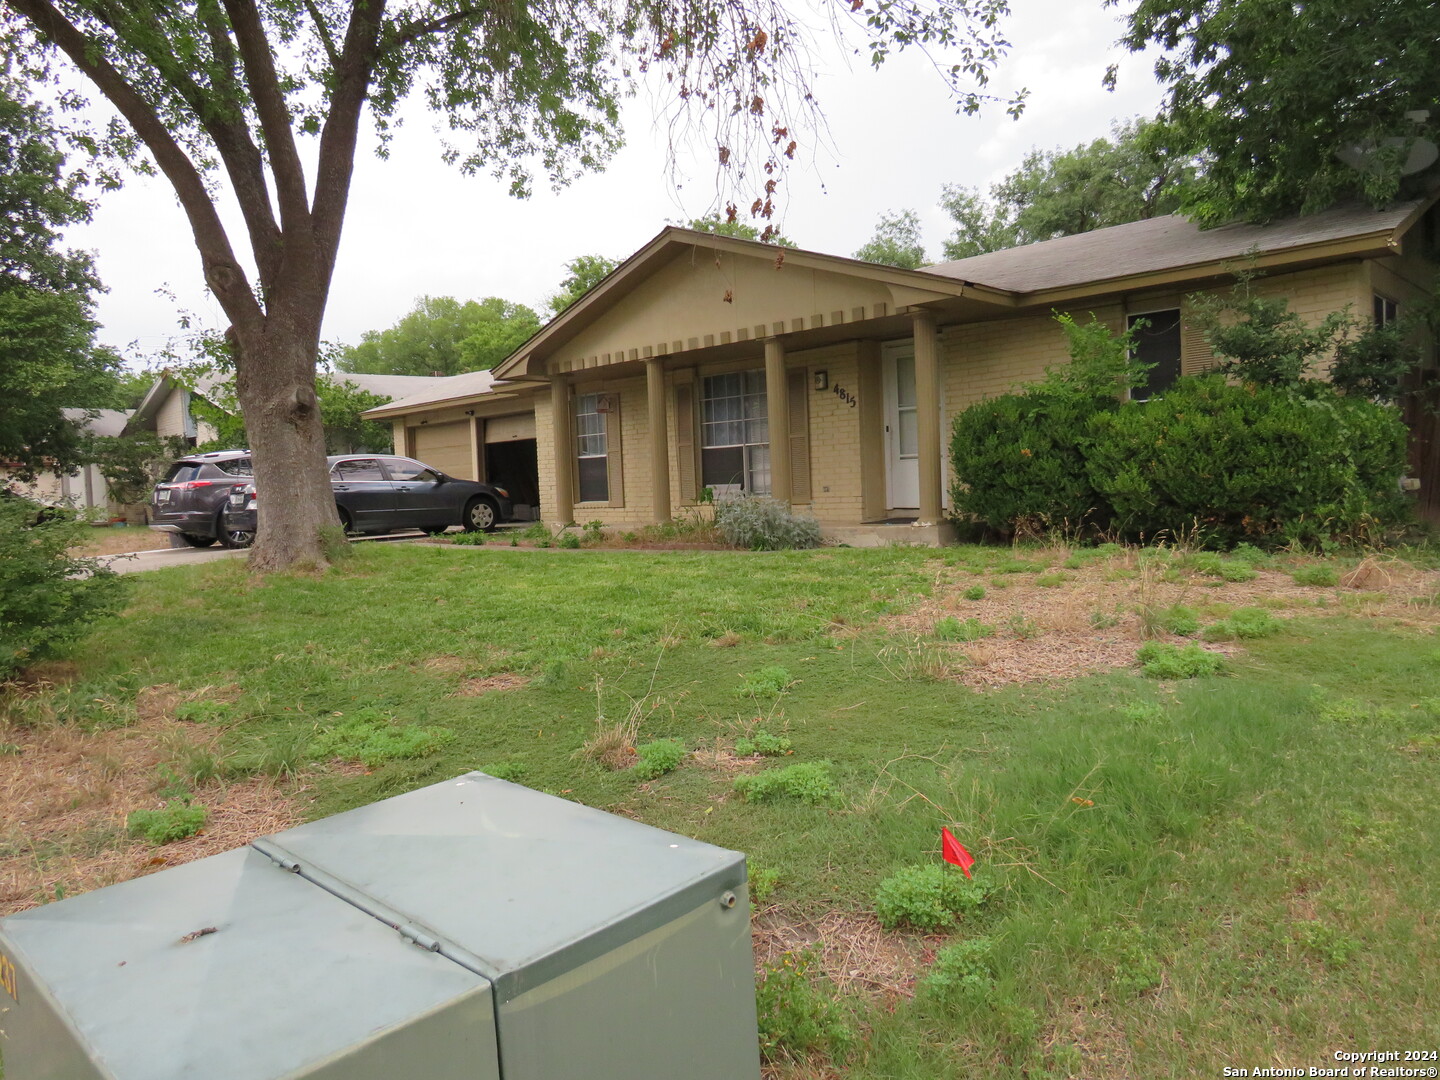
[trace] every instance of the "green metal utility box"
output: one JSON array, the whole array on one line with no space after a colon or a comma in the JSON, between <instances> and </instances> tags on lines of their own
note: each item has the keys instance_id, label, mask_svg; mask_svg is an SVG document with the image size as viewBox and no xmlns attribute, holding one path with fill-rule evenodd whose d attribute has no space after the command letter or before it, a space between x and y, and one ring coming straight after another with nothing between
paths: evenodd
<instances>
[{"instance_id":1,"label":"green metal utility box","mask_svg":"<svg viewBox=\"0 0 1440 1080\"><path fill-rule=\"evenodd\" d=\"M617 1080L752 1080L760 1076L744 856L477 773L263 838L244 848L0 919L0 1044L6 1080Z\"/></svg>"}]
</instances>

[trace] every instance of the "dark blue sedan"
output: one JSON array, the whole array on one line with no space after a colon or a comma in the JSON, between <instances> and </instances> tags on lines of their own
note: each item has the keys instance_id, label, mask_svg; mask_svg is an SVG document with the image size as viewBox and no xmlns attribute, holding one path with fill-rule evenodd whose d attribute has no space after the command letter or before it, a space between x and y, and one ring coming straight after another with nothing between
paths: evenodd
<instances>
[{"instance_id":1,"label":"dark blue sedan","mask_svg":"<svg viewBox=\"0 0 1440 1080\"><path fill-rule=\"evenodd\" d=\"M500 523L512 519L512 503L507 490L493 485L455 478L410 458L376 455L345 455L329 457L330 477L342 526L351 534L373 534L410 528L438 534L457 524L468 531L491 531ZM232 537L249 536L244 546L253 539L257 524L257 494L253 484L232 492L223 515L225 531Z\"/></svg>"}]
</instances>

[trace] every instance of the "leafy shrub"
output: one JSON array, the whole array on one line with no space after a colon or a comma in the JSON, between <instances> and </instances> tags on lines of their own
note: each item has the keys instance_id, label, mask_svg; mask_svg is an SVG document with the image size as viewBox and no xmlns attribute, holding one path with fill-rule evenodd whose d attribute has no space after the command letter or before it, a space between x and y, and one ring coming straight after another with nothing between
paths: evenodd
<instances>
[{"instance_id":1,"label":"leafy shrub","mask_svg":"<svg viewBox=\"0 0 1440 1080\"><path fill-rule=\"evenodd\" d=\"M444 729L424 728L396 723L377 710L362 709L320 734L312 745L312 752L321 757L336 757L374 767L390 760L421 757L438 749L453 739L453 733Z\"/></svg>"},{"instance_id":2,"label":"leafy shrub","mask_svg":"<svg viewBox=\"0 0 1440 1080\"><path fill-rule=\"evenodd\" d=\"M1269 546L1360 537L1374 525L1402 521L1406 511L1395 480L1405 471L1406 431L1395 408L1341 395L1327 385L1309 382L1297 389L1231 384L1215 374L1179 379L1162 397L1097 414L1090 424L1089 477L1114 510L1114 526L1128 535L1155 535L1194 526L1206 542L1232 544L1242 540Z\"/></svg>"},{"instance_id":3,"label":"leafy shrub","mask_svg":"<svg viewBox=\"0 0 1440 1080\"><path fill-rule=\"evenodd\" d=\"M812 516L794 514L787 505L767 496L742 496L720 500L715 503L715 523L726 543L747 550L773 550L813 548L821 543L820 525Z\"/></svg>"},{"instance_id":4,"label":"leafy shrub","mask_svg":"<svg viewBox=\"0 0 1440 1080\"><path fill-rule=\"evenodd\" d=\"M815 955L808 951L783 953L779 963L763 967L756 991L757 1016L761 1053L767 1062L820 1050L839 1057L853 1044L855 1036L833 991L827 991L810 974Z\"/></svg>"},{"instance_id":5,"label":"leafy shrub","mask_svg":"<svg viewBox=\"0 0 1440 1080\"><path fill-rule=\"evenodd\" d=\"M49 515L37 504L23 498L0 496L0 681L7 679L23 668L54 653L83 636L93 622L118 612L127 592L124 579L90 559L71 557L69 550L83 539L88 526L63 514Z\"/></svg>"},{"instance_id":6,"label":"leafy shrub","mask_svg":"<svg viewBox=\"0 0 1440 1080\"><path fill-rule=\"evenodd\" d=\"M565 532L559 538L557 542L557 546L563 549L577 549L581 547L581 539L579 535L571 532Z\"/></svg>"},{"instance_id":7,"label":"leafy shrub","mask_svg":"<svg viewBox=\"0 0 1440 1080\"><path fill-rule=\"evenodd\" d=\"M202 829L208 818L208 809L201 805L194 805L182 800L170 800L163 809L132 811L127 818L127 831L131 836L144 839L155 845L161 845L193 836Z\"/></svg>"},{"instance_id":8,"label":"leafy shrub","mask_svg":"<svg viewBox=\"0 0 1440 1080\"><path fill-rule=\"evenodd\" d=\"M930 970L917 984L917 997L923 1002L949 1012L962 1004L976 1004L991 1001L995 992L995 978L991 958L993 943L989 937L975 937L941 948Z\"/></svg>"},{"instance_id":9,"label":"leafy shrub","mask_svg":"<svg viewBox=\"0 0 1440 1080\"><path fill-rule=\"evenodd\" d=\"M684 760L686 749L683 743L672 739L661 739L640 745L636 749L638 760L634 767L635 774L645 780L653 779L672 771Z\"/></svg>"},{"instance_id":10,"label":"leafy shrub","mask_svg":"<svg viewBox=\"0 0 1440 1080\"><path fill-rule=\"evenodd\" d=\"M1336 586L1339 581L1338 572L1332 567L1320 564L1295 568L1290 575L1295 584L1302 586L1329 587Z\"/></svg>"},{"instance_id":11,"label":"leafy shrub","mask_svg":"<svg viewBox=\"0 0 1440 1080\"><path fill-rule=\"evenodd\" d=\"M472 532L460 532L449 537L451 544L465 546L484 546L487 542L486 533L479 531Z\"/></svg>"},{"instance_id":12,"label":"leafy shrub","mask_svg":"<svg viewBox=\"0 0 1440 1080\"><path fill-rule=\"evenodd\" d=\"M970 601L978 601L983 599L986 595L986 591L984 587L980 585L975 585L965 589L962 594L963 598Z\"/></svg>"},{"instance_id":13,"label":"leafy shrub","mask_svg":"<svg viewBox=\"0 0 1440 1080\"><path fill-rule=\"evenodd\" d=\"M1284 623L1266 610L1254 607L1237 609L1227 618L1205 628L1203 637L1210 641L1233 640L1245 640L1273 636L1281 631Z\"/></svg>"},{"instance_id":14,"label":"leafy shrub","mask_svg":"<svg viewBox=\"0 0 1440 1080\"><path fill-rule=\"evenodd\" d=\"M755 774L737 776L732 787L747 802L764 803L790 799L813 805L819 805L834 802L838 796L830 771L830 762L823 761L798 763L779 769L771 769Z\"/></svg>"},{"instance_id":15,"label":"leafy shrub","mask_svg":"<svg viewBox=\"0 0 1440 1080\"><path fill-rule=\"evenodd\" d=\"M934 626L934 636L942 640L950 641L969 642L993 636L996 632L996 627L973 617L960 620L952 615L937 620Z\"/></svg>"},{"instance_id":16,"label":"leafy shrub","mask_svg":"<svg viewBox=\"0 0 1440 1080\"><path fill-rule=\"evenodd\" d=\"M786 691L794 682L790 672L781 665L768 665L756 671L742 675L742 686L736 690L737 696L757 698L778 696Z\"/></svg>"},{"instance_id":17,"label":"leafy shrub","mask_svg":"<svg viewBox=\"0 0 1440 1080\"><path fill-rule=\"evenodd\" d=\"M1020 529L1043 530L1056 525L1076 529L1089 522L1108 522L1112 510L1093 481L1087 465L1092 417L1118 409L1124 387L1135 385L1140 373L1128 358L1127 338L1118 338L1096 320L1082 327L1063 315L1058 319L1069 340L1071 363L1050 369L1043 381L1017 392L977 402L958 415L952 426L950 454L955 482L950 495L956 515L973 517L1007 533Z\"/></svg>"},{"instance_id":18,"label":"leafy shrub","mask_svg":"<svg viewBox=\"0 0 1440 1080\"><path fill-rule=\"evenodd\" d=\"M792 743L789 738L771 734L763 730L758 730L750 736L737 738L735 742L735 752L740 755L781 756L791 752Z\"/></svg>"},{"instance_id":19,"label":"leafy shrub","mask_svg":"<svg viewBox=\"0 0 1440 1080\"><path fill-rule=\"evenodd\" d=\"M1196 645L1177 646L1157 641L1148 641L1137 651L1137 659L1142 667L1142 673L1148 677L1160 679L1187 679L1217 673L1223 665L1223 658Z\"/></svg>"},{"instance_id":20,"label":"leafy shrub","mask_svg":"<svg viewBox=\"0 0 1440 1080\"><path fill-rule=\"evenodd\" d=\"M881 882L874 899L877 915L882 925L890 929L907 926L924 931L940 930L953 925L957 919L981 906L991 891L983 878L967 878L959 871L946 864L927 863L904 867Z\"/></svg>"}]
</instances>

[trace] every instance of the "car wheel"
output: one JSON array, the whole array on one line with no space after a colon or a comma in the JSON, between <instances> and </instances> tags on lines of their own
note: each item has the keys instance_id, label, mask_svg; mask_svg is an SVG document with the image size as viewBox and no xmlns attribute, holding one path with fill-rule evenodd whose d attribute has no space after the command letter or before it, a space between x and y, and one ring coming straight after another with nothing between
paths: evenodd
<instances>
[{"instance_id":1,"label":"car wheel","mask_svg":"<svg viewBox=\"0 0 1440 1080\"><path fill-rule=\"evenodd\" d=\"M482 497L477 497L469 502L465 508L462 521L463 528L468 532L479 531L489 532L494 530L498 522L498 509L494 503Z\"/></svg>"},{"instance_id":2,"label":"car wheel","mask_svg":"<svg viewBox=\"0 0 1440 1080\"><path fill-rule=\"evenodd\" d=\"M250 547L255 539L255 533L250 531L227 529L221 528L220 541L224 547L232 549L244 549Z\"/></svg>"},{"instance_id":3,"label":"car wheel","mask_svg":"<svg viewBox=\"0 0 1440 1080\"><path fill-rule=\"evenodd\" d=\"M182 533L181 536L187 545L197 548L203 548L212 546L216 542L216 538L212 536L205 536L197 534Z\"/></svg>"}]
</instances>

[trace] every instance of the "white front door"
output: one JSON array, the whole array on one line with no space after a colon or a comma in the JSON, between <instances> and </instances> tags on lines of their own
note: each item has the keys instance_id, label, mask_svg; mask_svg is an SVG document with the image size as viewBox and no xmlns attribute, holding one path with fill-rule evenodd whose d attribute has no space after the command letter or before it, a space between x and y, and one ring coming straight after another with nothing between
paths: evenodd
<instances>
[{"instance_id":1,"label":"white front door","mask_svg":"<svg viewBox=\"0 0 1440 1080\"><path fill-rule=\"evenodd\" d=\"M918 418L913 344L906 342L886 347L883 356L885 403L885 435L887 478L887 509L919 510L919 490Z\"/></svg>"}]
</instances>

